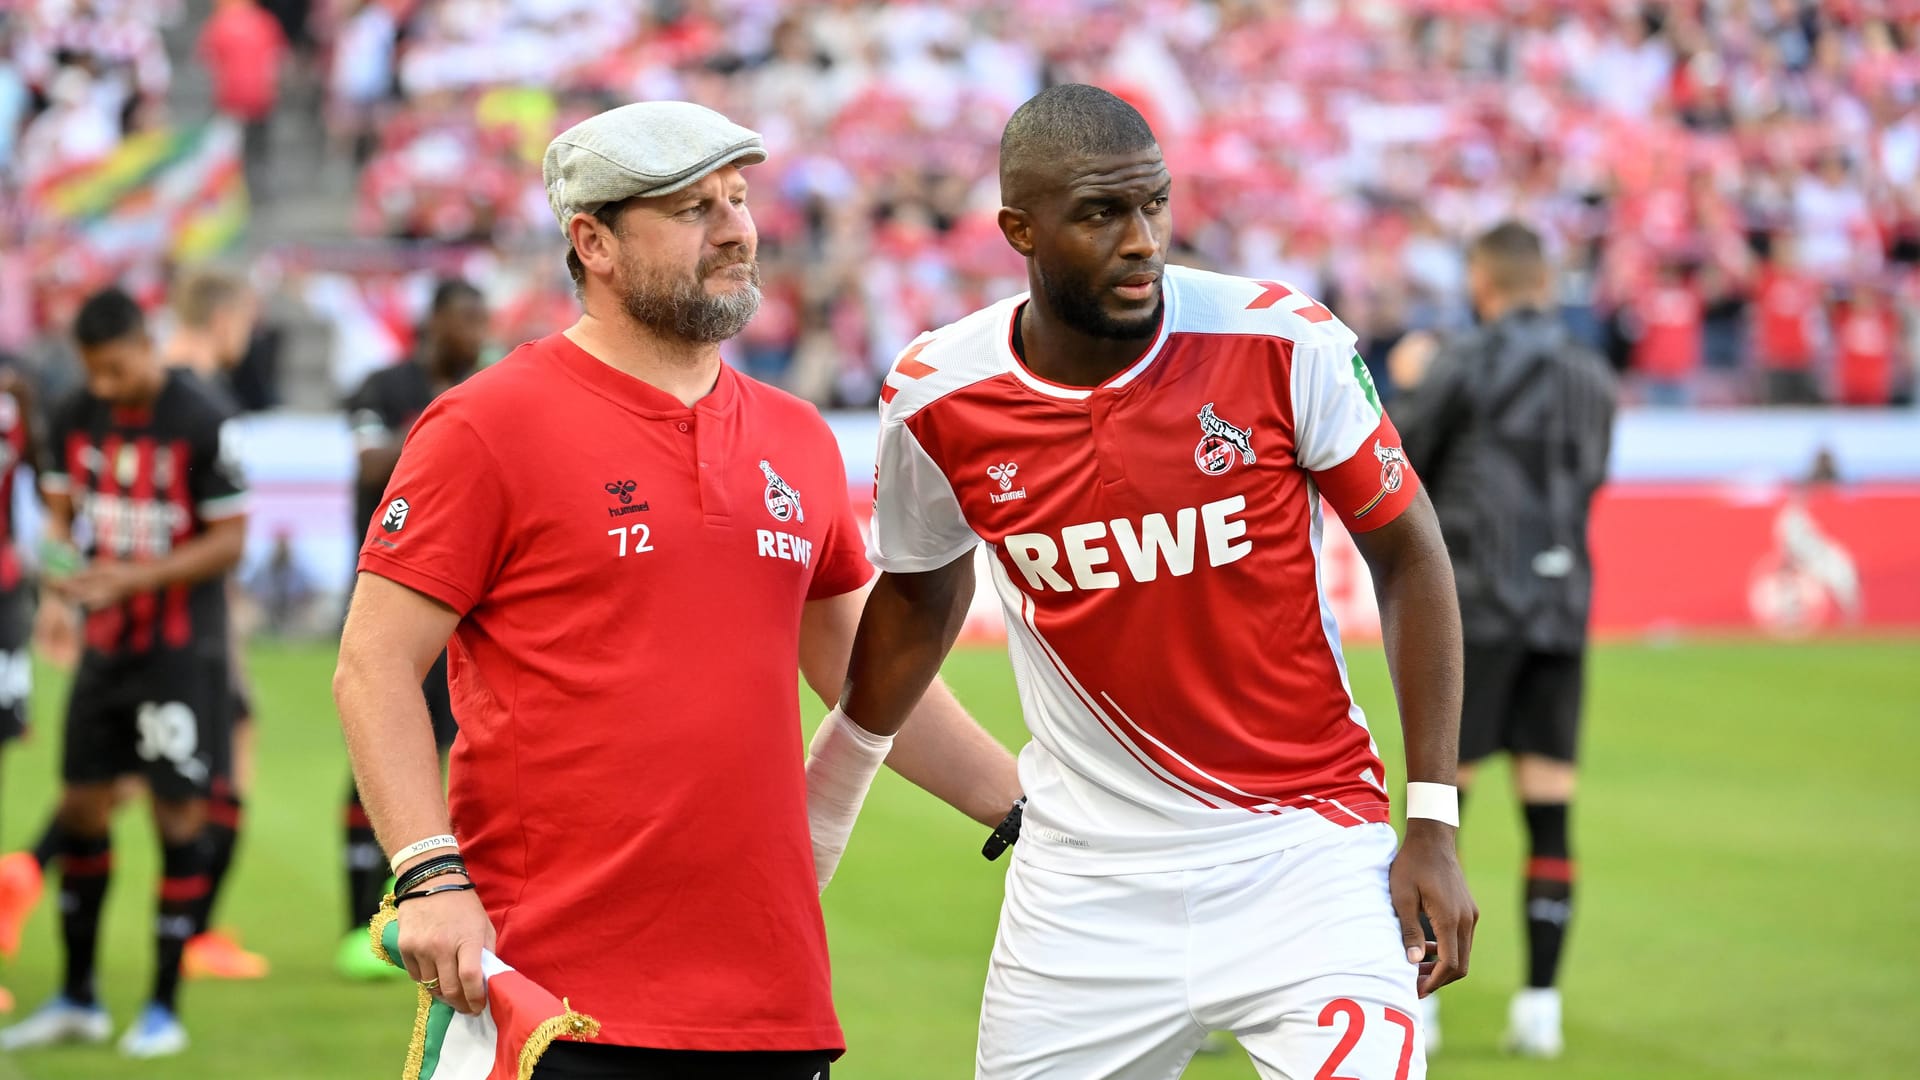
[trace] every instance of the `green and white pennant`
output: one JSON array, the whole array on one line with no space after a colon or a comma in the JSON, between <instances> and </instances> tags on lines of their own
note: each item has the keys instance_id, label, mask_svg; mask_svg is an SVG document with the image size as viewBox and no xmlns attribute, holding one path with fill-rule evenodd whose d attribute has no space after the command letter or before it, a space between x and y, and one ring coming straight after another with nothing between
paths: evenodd
<instances>
[{"instance_id":1,"label":"green and white pennant","mask_svg":"<svg viewBox=\"0 0 1920 1080\"><path fill-rule=\"evenodd\" d=\"M592 1040L601 1027L593 1018L573 1011L564 999L558 998L487 950L482 951L482 970L487 986L487 1006L479 1015L462 1015L420 987L413 1032L402 1080L529 1080L544 1050L556 1039ZM401 967L396 915L389 902L369 925L373 951L385 961Z\"/></svg>"}]
</instances>

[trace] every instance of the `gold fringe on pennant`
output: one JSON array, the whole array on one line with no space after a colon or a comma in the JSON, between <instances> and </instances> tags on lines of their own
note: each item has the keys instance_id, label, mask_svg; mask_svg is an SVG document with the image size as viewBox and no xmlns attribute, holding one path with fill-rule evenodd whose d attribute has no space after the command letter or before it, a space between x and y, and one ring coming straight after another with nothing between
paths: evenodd
<instances>
[{"instance_id":1,"label":"gold fringe on pennant","mask_svg":"<svg viewBox=\"0 0 1920 1080\"><path fill-rule=\"evenodd\" d=\"M571 1010L569 999L563 998L562 1002L565 1013L545 1020L532 1031L521 1049L518 1062L518 1080L530 1080L541 1057L553 1041L559 1038L578 1040L591 1040L599 1034L601 1026L594 1018ZM416 1076L405 1080L417 1080Z\"/></svg>"},{"instance_id":2,"label":"gold fringe on pennant","mask_svg":"<svg viewBox=\"0 0 1920 1080\"><path fill-rule=\"evenodd\" d=\"M385 927L397 919L397 910L392 894L387 894L382 900L378 910L369 923L370 948L373 955L382 961L396 967L403 967L398 959L391 957L385 949L383 940Z\"/></svg>"},{"instance_id":3,"label":"gold fringe on pennant","mask_svg":"<svg viewBox=\"0 0 1920 1080\"><path fill-rule=\"evenodd\" d=\"M419 1080L424 1066L424 1054L430 1013L433 1002L432 994L422 986L417 986L417 997L416 1012L406 1060L401 1080Z\"/></svg>"}]
</instances>

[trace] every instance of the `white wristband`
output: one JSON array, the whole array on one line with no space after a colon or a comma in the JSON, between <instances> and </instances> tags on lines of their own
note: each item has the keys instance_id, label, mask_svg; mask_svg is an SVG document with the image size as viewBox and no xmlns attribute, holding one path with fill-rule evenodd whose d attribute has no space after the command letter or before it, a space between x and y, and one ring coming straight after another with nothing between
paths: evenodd
<instances>
[{"instance_id":1,"label":"white wristband","mask_svg":"<svg viewBox=\"0 0 1920 1080\"><path fill-rule=\"evenodd\" d=\"M454 835L442 834L427 838L410 845L393 855L390 861L390 870L397 875L401 866L415 857L435 850L446 849L458 850L458 843Z\"/></svg>"},{"instance_id":2,"label":"white wristband","mask_svg":"<svg viewBox=\"0 0 1920 1080\"><path fill-rule=\"evenodd\" d=\"M1406 805L1406 815L1408 819L1419 818L1432 819L1457 828L1459 824L1459 812L1458 789L1452 785L1422 782L1409 782L1407 786Z\"/></svg>"},{"instance_id":3,"label":"white wristband","mask_svg":"<svg viewBox=\"0 0 1920 1080\"><path fill-rule=\"evenodd\" d=\"M831 879L844 852L860 808L877 773L895 742L892 736L879 736L864 729L836 707L820 725L811 743L805 767L807 806L818 888L823 891Z\"/></svg>"}]
</instances>

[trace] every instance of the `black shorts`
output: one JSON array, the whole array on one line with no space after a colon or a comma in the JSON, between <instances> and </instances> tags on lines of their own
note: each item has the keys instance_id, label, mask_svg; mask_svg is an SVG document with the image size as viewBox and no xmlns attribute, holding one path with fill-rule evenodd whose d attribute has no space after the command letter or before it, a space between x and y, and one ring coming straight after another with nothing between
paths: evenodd
<instances>
[{"instance_id":1,"label":"black shorts","mask_svg":"<svg viewBox=\"0 0 1920 1080\"><path fill-rule=\"evenodd\" d=\"M23 584L0 592L0 742L18 738L26 731L32 688L32 672L30 643L33 612L33 601L29 589Z\"/></svg>"},{"instance_id":2,"label":"black shorts","mask_svg":"<svg viewBox=\"0 0 1920 1080\"><path fill-rule=\"evenodd\" d=\"M547 1049L532 1074L533 1080L830 1080L830 1064L834 1051L771 1052L727 1052L659 1050L557 1040Z\"/></svg>"},{"instance_id":3,"label":"black shorts","mask_svg":"<svg viewBox=\"0 0 1920 1080\"><path fill-rule=\"evenodd\" d=\"M110 658L87 652L75 676L66 718L63 778L70 784L107 783L134 772L145 776L156 798L168 800L203 798L210 793L216 778L227 776L231 762L231 685L226 651L203 646L197 649L156 652L140 658Z\"/></svg>"},{"instance_id":4,"label":"black shorts","mask_svg":"<svg viewBox=\"0 0 1920 1080\"><path fill-rule=\"evenodd\" d=\"M1474 763L1500 751L1534 755L1571 763L1576 760L1584 682L1584 653L1539 652L1523 646L1469 642L1465 648L1465 686L1459 757L1462 762Z\"/></svg>"},{"instance_id":5,"label":"black shorts","mask_svg":"<svg viewBox=\"0 0 1920 1080\"><path fill-rule=\"evenodd\" d=\"M423 682L422 686L434 732L436 745L443 754L450 749L458 733L458 727L452 711L448 678L448 655L443 651L437 659Z\"/></svg>"}]
</instances>

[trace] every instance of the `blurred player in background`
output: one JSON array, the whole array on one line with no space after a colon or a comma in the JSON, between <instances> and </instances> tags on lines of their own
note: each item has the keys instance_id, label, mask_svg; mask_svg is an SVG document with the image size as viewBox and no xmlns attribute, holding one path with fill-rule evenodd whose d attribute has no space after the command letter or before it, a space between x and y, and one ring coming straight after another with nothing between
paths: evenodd
<instances>
[{"instance_id":1,"label":"blurred player in background","mask_svg":"<svg viewBox=\"0 0 1920 1080\"><path fill-rule=\"evenodd\" d=\"M33 602L21 559L14 515L15 479L21 465L34 463L37 452L33 394L27 377L12 365L0 365L0 747L26 733L32 686L31 638ZM30 910L41 889L41 868L28 857L0 860L0 905ZM0 955L11 961L18 951L22 919L0 921ZM13 995L0 987L0 1013L13 1011Z\"/></svg>"},{"instance_id":2,"label":"blurred player in background","mask_svg":"<svg viewBox=\"0 0 1920 1080\"><path fill-rule=\"evenodd\" d=\"M194 373L201 387L229 416L239 411L228 384L229 373L243 358L251 340L257 311L257 302L243 278L221 271L202 269L185 274L171 291L174 326L161 350L162 363ZM229 773L214 777L207 811L208 921L230 870L243 810L243 793L250 789L253 757L252 711L242 665L243 650L237 626L228 636L231 650L233 748ZM57 810L33 851L11 853L0 859L0 951L12 956L24 925L41 896L45 871L62 848ZM188 941L182 964L188 978L264 978L269 966L265 957L245 951L231 933L203 928ZM74 657L68 643L50 641L49 660L70 667ZM122 785L117 803L139 794L138 785ZM230 579L227 589L230 612L239 590Z\"/></svg>"},{"instance_id":3,"label":"blurred player in background","mask_svg":"<svg viewBox=\"0 0 1920 1080\"><path fill-rule=\"evenodd\" d=\"M408 431L433 400L477 370L489 325L489 313L482 292L466 281L449 278L436 286L414 357L371 373L345 404L357 454L353 535L362 536L381 512L382 496L395 468ZM405 972L371 954L366 928L369 920L377 913L390 875L357 789L351 782L345 810L345 847L349 926L336 954L336 969L346 977L360 979L404 978ZM444 758L458 734L447 683L447 658L443 650L422 684L439 752Z\"/></svg>"},{"instance_id":4,"label":"blurred player in background","mask_svg":"<svg viewBox=\"0 0 1920 1080\"><path fill-rule=\"evenodd\" d=\"M1539 235L1522 224L1504 223L1481 235L1468 250L1468 284L1479 328L1441 345L1429 337L1410 338L1390 357L1390 374L1402 394L1395 402L1408 456L1428 484L1453 561L1467 646L1459 779L1465 789L1481 760L1503 751L1513 755L1513 776L1531 842L1524 887L1528 953L1527 987L1512 1000L1506 1044L1514 1051L1539 1058L1562 1052L1561 1011L1556 978L1571 909L1574 873L1567 815L1574 788L1592 577L1587 539L1590 504L1606 473L1614 408L1614 383L1602 357L1577 343L1552 312L1550 272ZM1437 1034L1437 1002L1429 1001L1430 1029Z\"/></svg>"},{"instance_id":5,"label":"blurred player in background","mask_svg":"<svg viewBox=\"0 0 1920 1080\"><path fill-rule=\"evenodd\" d=\"M102 1043L110 1036L110 1018L97 996L95 966L102 907L112 863L110 829L116 779L136 772L145 776L162 845L155 980L150 1001L120 1040L121 1053L138 1059L179 1053L189 1042L175 1010L184 944L204 923L209 888L205 825L213 780L229 767L231 693L225 576L238 564L245 542L245 493L224 410L192 374L163 365L135 300L112 288L83 303L74 324L87 384L51 413L49 458L41 482L47 500L49 549L74 544L81 566L73 573L49 572L39 615L51 641L74 634L75 607L84 611L84 648L67 709L59 819L62 935L67 956L62 990L32 1016L0 1033L0 1048L12 1050L69 1042Z\"/></svg>"},{"instance_id":6,"label":"blurred player in background","mask_svg":"<svg viewBox=\"0 0 1920 1080\"><path fill-rule=\"evenodd\" d=\"M252 339L258 312L258 301L244 278L223 271L204 269L187 273L171 291L174 327L162 350L165 363L195 372L205 389L230 416L241 411L230 387L231 372L244 358ZM244 638L238 625L230 627L232 754L229 774L215 777L208 808L207 836L209 867L208 926L230 869L242 821L246 795L251 791L256 737L252 696L244 667ZM188 977L248 979L265 977L269 964L263 956L245 951L231 932L206 928L187 943L182 965ZM241 590L232 576L227 583L229 611L237 611Z\"/></svg>"},{"instance_id":7,"label":"blurred player in background","mask_svg":"<svg viewBox=\"0 0 1920 1080\"><path fill-rule=\"evenodd\" d=\"M1417 997L1466 974L1475 912L1453 850L1460 641L1453 586L1439 529L1344 324L1291 287L1164 265L1172 229L1169 172L1148 123L1122 99L1094 87L1066 84L1047 89L1014 112L1000 143L1001 232L1027 262L1031 290L915 340L886 380L871 557L882 570L856 640L844 714L867 731L891 732L947 655L973 592L974 547L986 541L1032 740L1020 757L1026 807L982 1004L976 1075L984 1080L1158 1079L1178 1075L1212 1028L1234 1032L1263 1077L1423 1077ZM1396 856L1385 772L1346 679L1340 643L1320 582L1321 495L1338 511L1373 572L1408 749L1407 835ZM1422 980L1422 911L1434 922L1438 962Z\"/></svg>"}]
</instances>

